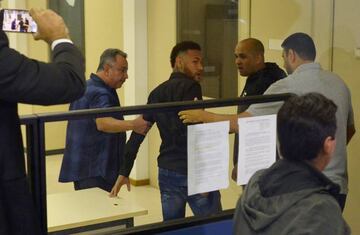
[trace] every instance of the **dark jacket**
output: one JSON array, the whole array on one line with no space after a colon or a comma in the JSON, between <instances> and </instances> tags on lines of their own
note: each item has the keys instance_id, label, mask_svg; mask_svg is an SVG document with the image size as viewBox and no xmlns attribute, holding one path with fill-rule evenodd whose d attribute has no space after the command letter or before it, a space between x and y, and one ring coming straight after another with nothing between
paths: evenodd
<instances>
[{"instance_id":1,"label":"dark jacket","mask_svg":"<svg viewBox=\"0 0 360 235\"><path fill-rule=\"evenodd\" d=\"M86 118L79 120L72 120L68 122L66 138L66 145L59 177L59 182L77 181L100 176L110 185L114 185L118 176L119 169L124 151L126 140L126 132L112 133L108 133L98 130L95 119L91 118ZM90 79L87 80L87 86L86 91L83 97L71 103L70 110L92 109L99 108L120 107L120 102L115 89L110 87L101 79L95 74L91 74ZM120 120L124 119L122 114L115 114L111 117Z\"/></svg>"},{"instance_id":2,"label":"dark jacket","mask_svg":"<svg viewBox=\"0 0 360 235\"><path fill-rule=\"evenodd\" d=\"M343 218L341 210L335 198L339 192L339 186L331 181L323 174L304 162L293 162L286 160L279 160L266 170L260 170L252 176L241 197L238 202L235 213L234 220L234 234L249 235L253 235L257 234L266 235L308 234L321 235L343 235L350 234L350 230Z\"/></svg>"},{"instance_id":3,"label":"dark jacket","mask_svg":"<svg viewBox=\"0 0 360 235\"><path fill-rule=\"evenodd\" d=\"M186 175L187 173L187 126L182 123L178 116L177 112L158 112L156 113L148 114L144 115L144 119L152 123L156 123L159 130L162 142L160 148L160 153L158 157L158 167L170 170ZM157 103L183 101L189 101L195 98L202 101L202 94L200 84L182 73L176 72L171 74L169 79L161 84L152 91L148 98L148 104ZM132 131L132 133L129 140L126 145L123 166L120 171L120 175L128 176L131 170L139 148L144 138L145 137Z\"/></svg>"},{"instance_id":4,"label":"dark jacket","mask_svg":"<svg viewBox=\"0 0 360 235\"><path fill-rule=\"evenodd\" d=\"M267 62L264 69L258 71L247 78L244 88L240 96L241 97L251 96L256 95L262 95L272 84L281 79L286 77L286 73L275 63L271 63ZM238 158L238 135L236 132L235 136L234 147L233 161L234 165L237 164ZM238 105L238 113L245 112L250 105Z\"/></svg>"},{"instance_id":5,"label":"dark jacket","mask_svg":"<svg viewBox=\"0 0 360 235\"><path fill-rule=\"evenodd\" d=\"M80 97L83 93L85 89L84 68L84 61L80 52L74 45L67 43L62 43L55 48L52 54L53 63L48 64L36 61L28 58L14 50L9 48L7 37L3 31L0 31L0 131L0 180L8 180L24 176L25 172L23 150L19 120L17 112L17 102L22 103L46 105L66 103Z\"/></svg>"},{"instance_id":6,"label":"dark jacket","mask_svg":"<svg viewBox=\"0 0 360 235\"><path fill-rule=\"evenodd\" d=\"M9 48L7 35L0 29L0 234L40 234L40 227L38 222L39 216L36 214L33 203L33 199L30 194L25 174L25 170L23 145L17 108L17 103L22 103L46 105L64 103L69 102L81 96L85 90L84 61L80 52L74 45L67 43L62 43L56 46L52 54L52 63L44 63L34 60L32 60Z\"/></svg>"}]
</instances>

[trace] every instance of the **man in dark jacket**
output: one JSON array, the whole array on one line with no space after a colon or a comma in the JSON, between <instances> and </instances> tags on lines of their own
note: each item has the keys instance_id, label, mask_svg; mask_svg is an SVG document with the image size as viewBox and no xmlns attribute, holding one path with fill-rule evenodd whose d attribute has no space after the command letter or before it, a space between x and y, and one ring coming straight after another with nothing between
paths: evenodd
<instances>
[{"instance_id":1,"label":"man in dark jacket","mask_svg":"<svg viewBox=\"0 0 360 235\"><path fill-rule=\"evenodd\" d=\"M162 141L158 158L159 176L159 185L161 196L163 219L167 220L185 217L185 208L187 202L196 216L200 215L205 216L221 211L220 193L217 191L207 193L188 196L187 189L187 126L182 123L176 112L161 112L152 114L144 114L144 119L152 123L156 123L159 130ZM168 80L162 83L151 92L148 98L148 103L156 103L182 101L188 101L196 99L201 100L202 96L201 88L199 84L203 70L202 61L201 48L197 43L190 41L185 41L177 44L173 49L171 53L170 59L173 72ZM123 164L117 183L119 187L112 192L116 195L123 184L127 184L129 189L129 182L127 178L132 168L138 149L144 138L144 136L133 132L126 146Z\"/></svg>"},{"instance_id":2,"label":"man in dark jacket","mask_svg":"<svg viewBox=\"0 0 360 235\"><path fill-rule=\"evenodd\" d=\"M235 49L235 62L237 66L239 72L241 76L247 77L245 85L241 93L240 97L243 97L255 95L262 95L267 89L270 85L279 80L286 77L286 73L275 63L265 62L264 55L264 47L261 41L257 39L253 38L248 38L243 40L238 43ZM233 160L234 166L232 174L232 178L236 181L237 170L238 152L238 133L235 133L234 151ZM237 112L240 113L244 112L250 105L239 105Z\"/></svg>"},{"instance_id":3,"label":"man in dark jacket","mask_svg":"<svg viewBox=\"0 0 360 235\"><path fill-rule=\"evenodd\" d=\"M17 108L18 103L36 104L45 105L66 103L81 97L85 89L84 62L82 55L69 39L68 30L62 18L52 11L48 10L37 10L31 9L30 14L38 25L38 32L34 35L35 39L41 39L52 45L52 63L45 63L30 59L10 48L6 34L0 29L0 137L0 234L40 234L40 228L38 219L39 215L35 212L33 203L26 177L22 138ZM3 16L1 13L1 23Z\"/></svg>"},{"instance_id":4,"label":"man in dark jacket","mask_svg":"<svg viewBox=\"0 0 360 235\"><path fill-rule=\"evenodd\" d=\"M87 118L80 120L71 120L68 122L66 138L66 145L59 177L59 182L74 182L74 186L75 190L80 190L88 188L98 187L110 193L118 177L122 156L124 152L126 140L126 131L131 130L144 135L148 128L148 123L143 120L141 116L133 120L124 120L123 114L115 114L110 117L91 118ZM108 48L101 54L98 68L96 73L92 73L87 81L87 87L84 96L70 104L70 110L74 110L115 107L120 107L120 101L118 96L116 90L123 86L128 77L127 73L128 69L127 54L119 49L113 48Z\"/></svg>"},{"instance_id":5,"label":"man in dark jacket","mask_svg":"<svg viewBox=\"0 0 360 235\"><path fill-rule=\"evenodd\" d=\"M243 97L255 95L262 95L270 85L286 76L286 73L274 63L265 63L264 54L264 47L261 41L254 38L248 38L239 42L235 48L235 63L241 76L247 77L245 85L240 97ZM185 120L185 122L203 122L202 117L203 113L213 114L202 110L201 114L196 110L186 110L179 113L181 119L185 119L190 117L194 120ZM233 161L234 165L232 173L232 178L236 181L238 155L238 134L236 133L235 137ZM240 105L238 108L238 113L244 112L248 107L248 105ZM204 121L209 123L209 120Z\"/></svg>"},{"instance_id":6,"label":"man in dark jacket","mask_svg":"<svg viewBox=\"0 0 360 235\"><path fill-rule=\"evenodd\" d=\"M350 234L350 230L343 218L340 206L337 202L340 187L325 176L322 172L330 161L335 150L336 114L337 106L330 100L318 93L309 93L303 96L295 96L286 101L279 111L277 118L277 131L279 143L279 148L282 158L273 164L270 168L256 172L251 178L237 205L234 218L234 233L239 235L272 234L282 235L289 234L343 235Z\"/></svg>"}]
</instances>

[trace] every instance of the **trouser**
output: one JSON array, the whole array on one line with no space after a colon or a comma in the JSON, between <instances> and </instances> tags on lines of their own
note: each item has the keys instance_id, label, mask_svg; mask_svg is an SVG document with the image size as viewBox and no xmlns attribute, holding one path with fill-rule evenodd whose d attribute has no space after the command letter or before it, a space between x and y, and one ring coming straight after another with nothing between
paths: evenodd
<instances>
[{"instance_id":1,"label":"trouser","mask_svg":"<svg viewBox=\"0 0 360 235\"><path fill-rule=\"evenodd\" d=\"M113 185L106 181L103 177L99 176L97 177L93 177L80 180L76 181L74 181L74 188L75 190L79 190L84 189L97 187L109 192L111 192Z\"/></svg>"},{"instance_id":2,"label":"trouser","mask_svg":"<svg viewBox=\"0 0 360 235\"><path fill-rule=\"evenodd\" d=\"M37 234L41 234L40 229L39 216L36 211L32 197L30 193L29 186L25 176L21 178L3 181L0 181L0 234L13 235L25 235L27 234L32 235Z\"/></svg>"},{"instance_id":3,"label":"trouser","mask_svg":"<svg viewBox=\"0 0 360 235\"><path fill-rule=\"evenodd\" d=\"M207 195L199 194L188 196L187 180L187 176L180 174L176 172L161 168L159 168L159 177L158 177L161 196L163 219L164 221L174 219L181 218L185 218L185 213L186 203L188 203L192 211L195 216L206 216L218 213L222 210L220 192L218 191L209 192Z\"/></svg>"}]
</instances>

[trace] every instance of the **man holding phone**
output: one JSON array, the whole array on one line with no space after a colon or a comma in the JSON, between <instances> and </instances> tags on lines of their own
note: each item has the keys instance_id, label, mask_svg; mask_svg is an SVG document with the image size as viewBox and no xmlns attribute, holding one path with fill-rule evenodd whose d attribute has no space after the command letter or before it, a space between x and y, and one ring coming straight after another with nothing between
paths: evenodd
<instances>
[{"instance_id":1,"label":"man holding phone","mask_svg":"<svg viewBox=\"0 0 360 235\"><path fill-rule=\"evenodd\" d=\"M84 61L82 54L73 44L69 37L68 30L62 18L51 10L30 9L30 14L38 26L38 32L34 34L35 40L43 40L51 45L52 62L48 63L40 62L29 58L10 48L7 36L0 27L0 146L0 234L42 234L47 232L40 229L39 222L39 216L35 210L27 181L25 167L23 145L17 108L17 103L23 103L45 105L57 104L70 102L82 96L85 88ZM0 14L0 22L3 22L3 14Z\"/></svg>"}]
</instances>

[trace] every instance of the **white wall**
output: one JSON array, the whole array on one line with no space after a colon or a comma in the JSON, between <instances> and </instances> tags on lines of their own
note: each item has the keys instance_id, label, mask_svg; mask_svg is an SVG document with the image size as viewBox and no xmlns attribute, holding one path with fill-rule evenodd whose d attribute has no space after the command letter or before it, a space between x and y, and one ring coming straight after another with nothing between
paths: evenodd
<instances>
[{"instance_id":1,"label":"white wall","mask_svg":"<svg viewBox=\"0 0 360 235\"><path fill-rule=\"evenodd\" d=\"M148 67L149 81L149 92L162 82L168 79L171 73L170 60L170 53L172 48L176 43L176 0L152 0L148 2L148 56L149 60ZM149 142L149 160L150 184L157 187L157 157L159 153L160 139L157 128L154 126L148 134Z\"/></svg>"}]
</instances>

